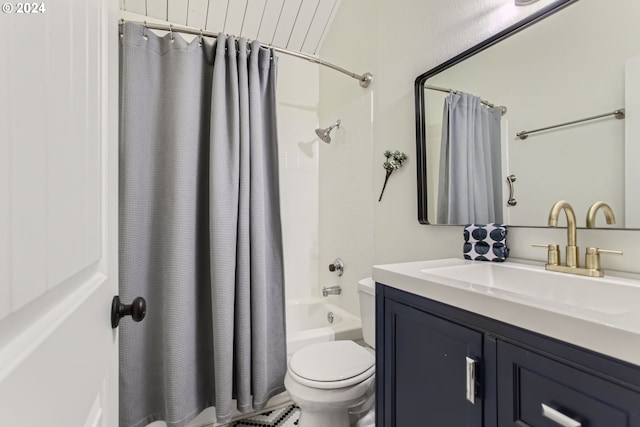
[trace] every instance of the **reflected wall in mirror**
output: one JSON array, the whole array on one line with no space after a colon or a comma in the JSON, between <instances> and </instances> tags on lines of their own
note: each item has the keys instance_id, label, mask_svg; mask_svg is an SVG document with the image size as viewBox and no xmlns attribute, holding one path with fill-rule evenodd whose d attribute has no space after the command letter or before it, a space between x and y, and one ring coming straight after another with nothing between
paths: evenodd
<instances>
[{"instance_id":1,"label":"reflected wall in mirror","mask_svg":"<svg viewBox=\"0 0 640 427\"><path fill-rule=\"evenodd\" d=\"M572 204L583 228L588 207L600 200L610 204L616 216L616 224L608 226L602 215L597 218L596 227L640 229L640 193L633 188L640 184L640 91L640 2L627 0L591 1L566 0L557 2L453 59L416 78L416 108L419 221L428 224L461 224L475 222L498 222L518 226L546 226L550 208L557 200L567 200ZM627 118L619 119L612 115L532 133L524 140L516 136L519 132L535 130L612 112L624 108ZM475 110L481 99L485 116L496 119L498 128L497 142L478 142L477 135L488 138L490 126ZM515 177L511 195L508 176ZM498 108L492 106L506 106L505 114Z\"/></svg>"}]
</instances>

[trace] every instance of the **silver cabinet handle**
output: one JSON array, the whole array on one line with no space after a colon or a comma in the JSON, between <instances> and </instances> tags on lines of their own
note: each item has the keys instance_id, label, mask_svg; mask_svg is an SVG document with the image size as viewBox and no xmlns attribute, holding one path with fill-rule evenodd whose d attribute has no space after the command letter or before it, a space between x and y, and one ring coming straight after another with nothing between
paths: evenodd
<instances>
[{"instance_id":1,"label":"silver cabinet handle","mask_svg":"<svg viewBox=\"0 0 640 427\"><path fill-rule=\"evenodd\" d=\"M513 184L516 180L516 176L512 174L507 177L507 181L509 185L509 198L507 202L508 206L515 206L517 205L517 201L514 197L514 184Z\"/></svg>"},{"instance_id":2,"label":"silver cabinet handle","mask_svg":"<svg viewBox=\"0 0 640 427\"><path fill-rule=\"evenodd\" d=\"M565 427L582 427L582 423L573 419L566 415L544 404L541 404L542 411L542 415L547 418L553 421L559 425Z\"/></svg>"},{"instance_id":3,"label":"silver cabinet handle","mask_svg":"<svg viewBox=\"0 0 640 427\"><path fill-rule=\"evenodd\" d=\"M473 404L475 404L475 388L476 366L476 362L473 358L466 357L466 399Z\"/></svg>"}]
</instances>

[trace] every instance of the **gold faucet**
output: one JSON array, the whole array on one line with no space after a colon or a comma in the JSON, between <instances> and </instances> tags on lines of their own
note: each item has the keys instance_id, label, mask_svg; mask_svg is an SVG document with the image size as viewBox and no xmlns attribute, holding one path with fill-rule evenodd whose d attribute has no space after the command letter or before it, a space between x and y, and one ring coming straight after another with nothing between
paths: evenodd
<instances>
[{"instance_id":1,"label":"gold faucet","mask_svg":"<svg viewBox=\"0 0 640 427\"><path fill-rule=\"evenodd\" d=\"M567 218L567 234L566 261L565 265L560 264L559 250L558 245L553 244L545 245L534 244L533 246L548 248L548 260L545 266L546 270L595 277L603 277L604 273L600 265L600 254L611 254L622 255L622 251L614 251L590 247L586 249L585 260L585 268L580 268L578 264L578 254L576 220L575 213L572 207L567 201L561 200L554 204L549 214L548 225L552 227L557 227L558 217L563 209ZM587 215L587 228L594 228L595 224L595 215L599 209L603 209L607 223L611 224L615 223L615 217L610 206L603 202L596 202L590 208Z\"/></svg>"},{"instance_id":2,"label":"gold faucet","mask_svg":"<svg viewBox=\"0 0 640 427\"><path fill-rule=\"evenodd\" d=\"M610 206L606 203L602 201L598 201L591 205L587 213L586 224L587 228L595 228L595 216L599 209L603 209L602 210L605 216L606 222L608 224L615 224L615 216Z\"/></svg>"},{"instance_id":3,"label":"gold faucet","mask_svg":"<svg viewBox=\"0 0 640 427\"><path fill-rule=\"evenodd\" d=\"M564 210L567 218L567 235L566 258L566 267L574 268L578 267L578 250L577 243L576 218L575 213L571 205L567 201L561 200L554 204L549 214L548 221L548 225L552 227L557 227L558 217L561 211Z\"/></svg>"}]
</instances>

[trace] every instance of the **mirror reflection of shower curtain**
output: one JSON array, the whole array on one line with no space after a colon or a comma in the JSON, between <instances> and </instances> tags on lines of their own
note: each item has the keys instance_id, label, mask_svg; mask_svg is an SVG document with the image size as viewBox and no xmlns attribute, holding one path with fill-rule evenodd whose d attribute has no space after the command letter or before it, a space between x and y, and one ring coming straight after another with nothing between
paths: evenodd
<instances>
[{"instance_id":1,"label":"mirror reflection of shower curtain","mask_svg":"<svg viewBox=\"0 0 640 427\"><path fill-rule=\"evenodd\" d=\"M500 108L491 108L483 105L479 97L461 92L449 94L445 100L443 119L441 152L439 174L437 216L437 224L503 223L502 210L500 124L502 112Z\"/></svg>"}]
</instances>

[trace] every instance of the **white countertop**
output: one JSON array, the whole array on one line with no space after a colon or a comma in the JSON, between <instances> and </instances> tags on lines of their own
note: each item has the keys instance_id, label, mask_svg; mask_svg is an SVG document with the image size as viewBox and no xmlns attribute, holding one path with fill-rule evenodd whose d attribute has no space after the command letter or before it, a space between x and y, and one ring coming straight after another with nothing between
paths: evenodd
<instances>
[{"instance_id":1,"label":"white countertop","mask_svg":"<svg viewBox=\"0 0 640 427\"><path fill-rule=\"evenodd\" d=\"M437 281L421 270L435 267L469 263L459 259L435 260L373 266L373 280L388 286L450 305L576 345L640 366L640 300L636 302L639 309L619 314L586 313L579 310L563 309L539 300L523 298L514 299L497 295L492 295L470 287L450 286L445 280ZM634 285L640 286L640 282L626 279L622 279Z\"/></svg>"}]
</instances>

